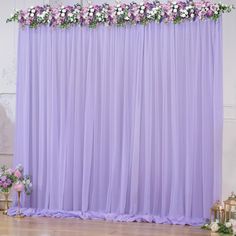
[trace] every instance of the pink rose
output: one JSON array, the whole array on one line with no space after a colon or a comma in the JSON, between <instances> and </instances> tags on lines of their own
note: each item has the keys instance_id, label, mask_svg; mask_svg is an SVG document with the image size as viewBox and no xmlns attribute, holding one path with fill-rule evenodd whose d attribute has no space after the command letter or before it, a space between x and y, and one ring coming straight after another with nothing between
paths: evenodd
<instances>
[{"instance_id":1,"label":"pink rose","mask_svg":"<svg viewBox=\"0 0 236 236\"><path fill-rule=\"evenodd\" d=\"M20 182L19 182L15 184L14 187L15 191L20 192L24 190L24 185Z\"/></svg>"},{"instance_id":2,"label":"pink rose","mask_svg":"<svg viewBox=\"0 0 236 236\"><path fill-rule=\"evenodd\" d=\"M22 174L21 173L19 170L16 170L14 174L16 176L14 177L21 178Z\"/></svg>"}]
</instances>

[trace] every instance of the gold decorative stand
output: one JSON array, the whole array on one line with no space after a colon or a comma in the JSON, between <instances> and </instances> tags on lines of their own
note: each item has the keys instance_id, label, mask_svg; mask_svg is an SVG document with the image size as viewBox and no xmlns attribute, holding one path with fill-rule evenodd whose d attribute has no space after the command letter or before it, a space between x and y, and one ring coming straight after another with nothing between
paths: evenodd
<instances>
[{"instance_id":1,"label":"gold decorative stand","mask_svg":"<svg viewBox=\"0 0 236 236\"><path fill-rule=\"evenodd\" d=\"M18 206L17 211L15 217L16 218L24 218L24 216L21 212L20 204L21 198L21 191L17 191L17 195L18 199L17 198Z\"/></svg>"},{"instance_id":2,"label":"gold decorative stand","mask_svg":"<svg viewBox=\"0 0 236 236\"><path fill-rule=\"evenodd\" d=\"M7 215L9 207L9 198L10 192L2 192L2 193L4 197L4 207L3 214L6 215Z\"/></svg>"}]
</instances>

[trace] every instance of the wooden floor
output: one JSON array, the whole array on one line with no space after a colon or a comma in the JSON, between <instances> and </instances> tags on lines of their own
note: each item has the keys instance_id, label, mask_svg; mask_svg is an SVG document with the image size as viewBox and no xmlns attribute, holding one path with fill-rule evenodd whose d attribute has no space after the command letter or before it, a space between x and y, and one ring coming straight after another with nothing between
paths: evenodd
<instances>
[{"instance_id":1,"label":"wooden floor","mask_svg":"<svg viewBox=\"0 0 236 236\"><path fill-rule=\"evenodd\" d=\"M18 219L6 216L0 215L0 236L74 236L78 235L83 236L107 236L109 235L116 236L120 235L135 236L133 235L142 236L198 236L211 235L210 232L202 230L198 227L182 226L165 225L148 223L121 223L102 221L89 220L69 219L44 218L42 217L27 217L22 219Z\"/></svg>"}]
</instances>

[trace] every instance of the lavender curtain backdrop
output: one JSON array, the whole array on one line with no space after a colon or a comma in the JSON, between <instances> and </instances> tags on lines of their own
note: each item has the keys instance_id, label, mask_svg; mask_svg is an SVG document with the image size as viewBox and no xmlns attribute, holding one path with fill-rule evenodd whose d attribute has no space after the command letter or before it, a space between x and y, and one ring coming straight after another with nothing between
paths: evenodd
<instances>
[{"instance_id":1,"label":"lavender curtain backdrop","mask_svg":"<svg viewBox=\"0 0 236 236\"><path fill-rule=\"evenodd\" d=\"M24 164L25 172L32 175L34 186L33 194L28 203L31 208L23 210L26 215L43 215L109 219L125 221L142 221L185 224L198 224L209 216L209 206L220 197L221 186L222 92L222 75L221 20L216 22L207 20L203 22L186 22L179 25L152 23L146 26L106 27L101 26L95 29L76 27L68 29L57 29L44 26L37 29L20 29L19 37L17 99L16 142L15 162Z\"/></svg>"}]
</instances>

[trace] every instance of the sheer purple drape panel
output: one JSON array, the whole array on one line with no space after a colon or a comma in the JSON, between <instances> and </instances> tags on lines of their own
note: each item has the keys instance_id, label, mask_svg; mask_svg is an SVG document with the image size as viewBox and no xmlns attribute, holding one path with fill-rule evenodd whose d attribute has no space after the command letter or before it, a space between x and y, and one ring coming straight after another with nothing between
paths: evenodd
<instances>
[{"instance_id":1,"label":"sheer purple drape panel","mask_svg":"<svg viewBox=\"0 0 236 236\"><path fill-rule=\"evenodd\" d=\"M43 213L37 210L27 214L71 216L68 212L73 211L72 216L80 217L86 213L89 218L109 218L127 221L132 220L141 220L157 222L184 223L194 224L199 223L209 216L209 206L221 196L221 182L222 96L222 68L221 21L207 21L186 22L179 25L152 23L146 26L106 27L100 26L95 29L83 27L72 27L68 29L60 29L43 26L36 29L23 28L19 32L16 139L15 162L23 164L27 172L32 175L34 186L32 197L26 201L29 207L40 209L44 209Z\"/></svg>"}]
</instances>

